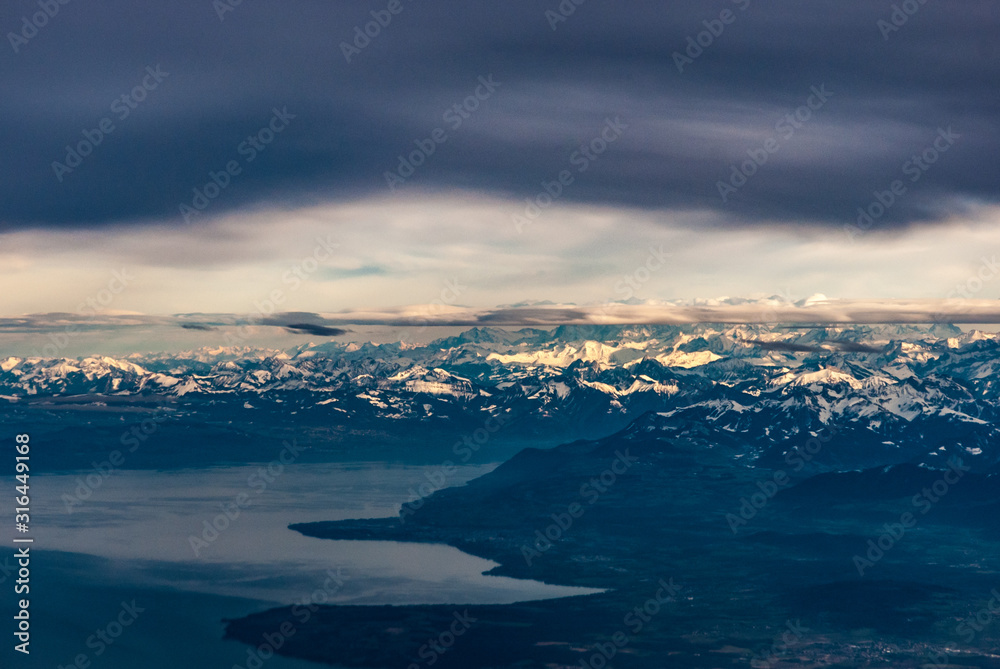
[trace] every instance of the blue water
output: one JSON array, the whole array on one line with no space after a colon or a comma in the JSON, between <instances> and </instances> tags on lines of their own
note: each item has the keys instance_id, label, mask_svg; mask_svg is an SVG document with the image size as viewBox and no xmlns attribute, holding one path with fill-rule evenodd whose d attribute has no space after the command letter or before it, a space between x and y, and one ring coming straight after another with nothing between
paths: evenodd
<instances>
[{"instance_id":1,"label":"blue water","mask_svg":"<svg viewBox=\"0 0 1000 669\"><path fill-rule=\"evenodd\" d=\"M333 541L304 537L286 526L296 522L392 516L436 468L359 463L350 464L290 465L275 477L254 477L256 466L158 472L116 471L69 512L62 495L72 496L86 472L33 477L33 601L34 631L30 663L17 653L12 667L69 667L77 654L84 654L93 667L244 667L247 647L222 640L223 621L279 605L314 603L384 604L451 603L501 603L568 596L598 591L483 575L496 564L443 545L360 541ZM98 643L90 636L116 618L123 604L134 600L146 610L97 656ZM448 479L448 485L460 485L491 470L494 464L462 468ZM222 515L224 507L239 516L218 524L226 529L204 533L204 523ZM282 669L317 665L275 657L267 666ZM192 535L204 541L194 553ZM7 621L9 597L2 598Z\"/></svg>"}]
</instances>

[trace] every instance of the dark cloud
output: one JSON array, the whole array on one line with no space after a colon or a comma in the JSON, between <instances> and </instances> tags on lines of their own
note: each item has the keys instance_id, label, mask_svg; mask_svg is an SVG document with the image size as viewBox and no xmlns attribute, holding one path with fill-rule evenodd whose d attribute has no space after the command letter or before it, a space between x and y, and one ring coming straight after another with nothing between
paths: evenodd
<instances>
[{"instance_id":1,"label":"dark cloud","mask_svg":"<svg viewBox=\"0 0 1000 669\"><path fill-rule=\"evenodd\" d=\"M804 305L735 299L710 306L677 302L633 304L617 303L590 306L540 305L483 309L449 307L430 312L426 306L384 309L347 310L330 314L303 312L277 313L264 317L259 314L197 314L198 321L191 321L194 315L152 316L139 314L117 315L89 315L58 313L38 314L14 318L0 318L0 334L95 331L160 326L198 330L245 326L275 327L298 333L331 336L352 333L343 326L443 326L554 327L562 325L679 325L697 323L730 324L792 324L798 327L820 327L833 324L1000 324L1000 303L994 300L901 300L882 299L860 300L829 300L820 304ZM880 352L880 349L844 340L827 340L821 346L848 352ZM806 346L747 340L747 344L796 351L814 350Z\"/></svg>"},{"instance_id":2,"label":"dark cloud","mask_svg":"<svg viewBox=\"0 0 1000 669\"><path fill-rule=\"evenodd\" d=\"M351 332L351 330L330 326L322 316L308 312L284 312L263 318L259 316L246 319L236 319L236 323L280 327L293 334L305 334L321 336L337 336ZM224 314L221 318L227 318Z\"/></svg>"},{"instance_id":3,"label":"dark cloud","mask_svg":"<svg viewBox=\"0 0 1000 669\"><path fill-rule=\"evenodd\" d=\"M478 315L477 320L479 324L517 324L521 325L577 323L589 320L589 314L587 309L519 307L521 308L502 308Z\"/></svg>"},{"instance_id":4,"label":"dark cloud","mask_svg":"<svg viewBox=\"0 0 1000 669\"><path fill-rule=\"evenodd\" d=\"M448 137L398 190L471 188L521 198L534 196L563 169L574 170L575 182L563 189L561 200L653 208L714 210L732 225L767 220L843 224L899 178L908 189L874 225L888 229L904 221L941 219L977 201L996 202L1000 180L1000 99L995 94L1000 77L1000 5L986 0L937 0L925 4L885 40L876 22L891 17L894 3L832 0L717 3L587 2L553 31L544 13L559 2L454 3L443 0L403 0L403 11L347 63L340 46L388 3L312 2L242 3L220 21L212 4L204 0L67 4L15 53L8 42L0 50L4 95L0 101L0 224L7 226L96 226L118 221L167 217L183 223L177 208L235 159L240 170L205 208L207 215L262 201L291 205L389 192L382 175L440 126ZM725 204L715 185L776 133L775 124L823 85L832 95ZM51 165L107 116L116 127L77 167L57 181ZM616 117L629 127L586 172L576 172L570 155ZM915 184L902 171L906 162L932 144L940 127L962 135ZM736 19L679 74L673 56L727 8ZM455 130L442 114L474 93L482 76L492 75L501 85ZM275 108L295 116L272 142L249 161L239 144L269 124ZM169 73L123 120L111 105L147 77L147 65ZM35 0L7 2L0 33L19 32L23 18L39 11Z\"/></svg>"},{"instance_id":5,"label":"dark cloud","mask_svg":"<svg viewBox=\"0 0 1000 669\"><path fill-rule=\"evenodd\" d=\"M308 323L290 324L285 326L285 330L294 334L303 334L335 337L350 332L349 330Z\"/></svg>"},{"instance_id":6,"label":"dark cloud","mask_svg":"<svg viewBox=\"0 0 1000 669\"><path fill-rule=\"evenodd\" d=\"M776 350L777 351L800 352L816 352L825 351L824 347L792 343L790 342L772 342L757 340L745 340L742 343L748 346L753 346L766 351Z\"/></svg>"},{"instance_id":7,"label":"dark cloud","mask_svg":"<svg viewBox=\"0 0 1000 669\"><path fill-rule=\"evenodd\" d=\"M162 325L173 326L176 322L174 317L164 316L130 315L124 316L96 314L92 315L51 312L52 313L32 314L19 317L0 318L0 334L36 334L62 332L69 333L109 330L116 330L124 328L143 327Z\"/></svg>"},{"instance_id":8,"label":"dark cloud","mask_svg":"<svg viewBox=\"0 0 1000 669\"><path fill-rule=\"evenodd\" d=\"M829 343L834 347L845 352L872 353L881 353L884 349L856 342L842 341L834 341Z\"/></svg>"}]
</instances>

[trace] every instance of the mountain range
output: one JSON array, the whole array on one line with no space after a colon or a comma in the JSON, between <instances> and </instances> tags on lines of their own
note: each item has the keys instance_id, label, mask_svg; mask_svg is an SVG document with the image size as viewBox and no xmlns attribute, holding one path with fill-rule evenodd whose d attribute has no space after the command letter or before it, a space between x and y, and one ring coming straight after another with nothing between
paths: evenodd
<instances>
[{"instance_id":1,"label":"mountain range","mask_svg":"<svg viewBox=\"0 0 1000 669\"><path fill-rule=\"evenodd\" d=\"M677 435L707 430L737 444L734 461L745 466L780 462L808 439L835 429L838 449L824 449L809 460L805 473L907 463L938 468L951 457L960 457L978 472L997 472L1000 465L996 419L1000 394L995 372L1000 366L1000 338L977 331L963 333L953 326L857 326L836 328L696 325L692 326L564 326L553 330L478 328L424 345L321 342L286 351L224 347L176 353L133 354L126 357L10 358L0 360L0 408L10 414L29 412L51 418L45 423L71 425L82 413L91 416L95 429L157 416L163 430L212 431L213 439L239 447L254 438L253 424L269 423L268 435L293 434L311 446L330 453L333 443L407 442L408 433L447 443L487 431L493 443L550 445L618 432L646 413L655 413ZM441 449L428 448L428 461L440 458Z\"/></svg>"}]
</instances>

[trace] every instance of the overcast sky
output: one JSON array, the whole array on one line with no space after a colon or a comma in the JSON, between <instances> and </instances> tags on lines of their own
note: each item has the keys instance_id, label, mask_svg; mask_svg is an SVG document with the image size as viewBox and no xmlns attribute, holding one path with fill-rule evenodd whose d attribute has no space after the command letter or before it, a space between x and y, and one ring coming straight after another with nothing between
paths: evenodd
<instances>
[{"instance_id":1,"label":"overcast sky","mask_svg":"<svg viewBox=\"0 0 1000 669\"><path fill-rule=\"evenodd\" d=\"M896 3L885 1L582 2L558 1L464 3L422 0L356 2L207 0L69 2L49 18L35 1L9 0L0 16L5 42L0 48L0 316L55 312L78 313L87 301L101 311L249 313L276 296L282 310L320 313L436 302L485 308L531 300L582 304L778 294L795 301L817 293L844 298L946 298L959 286L978 300L1000 297L993 254L1000 252L1000 2L962 0Z\"/></svg>"}]
</instances>

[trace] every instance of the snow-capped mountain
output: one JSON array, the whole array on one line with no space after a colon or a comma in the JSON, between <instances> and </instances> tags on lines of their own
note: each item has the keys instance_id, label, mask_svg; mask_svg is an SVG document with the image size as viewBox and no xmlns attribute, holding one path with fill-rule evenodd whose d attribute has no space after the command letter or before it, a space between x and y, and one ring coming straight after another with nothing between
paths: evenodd
<instances>
[{"instance_id":1,"label":"snow-capped mountain","mask_svg":"<svg viewBox=\"0 0 1000 669\"><path fill-rule=\"evenodd\" d=\"M849 455L843 448L817 456L810 466L911 462L931 464L956 454L986 470L1000 463L996 422L1000 390L995 372L1000 368L1000 344L995 335L943 326L924 328L905 326L774 329L758 326L696 326L682 327L565 326L552 331L479 328L423 346L325 343L288 351L235 348L202 349L184 353L70 359L10 358L0 361L0 397L12 404L85 396L168 398L178 406L234 402L248 410L277 407L303 421L369 425L383 421L446 421L473 426L491 416L519 420L527 432L569 438L588 437L620 429L648 411L663 429L683 432L697 425L722 439L736 439L747 462L778 460L808 439L833 431L856 446Z\"/></svg>"}]
</instances>

